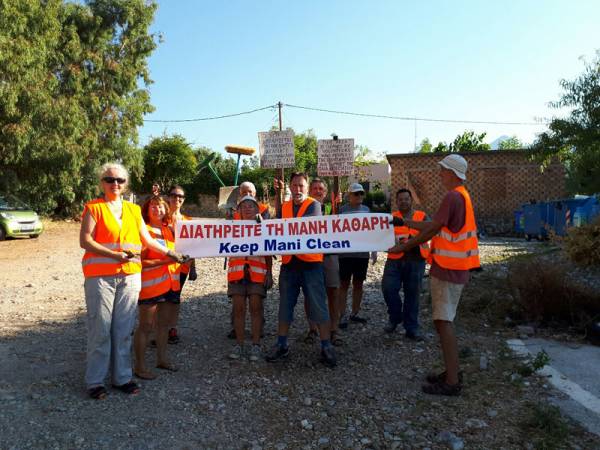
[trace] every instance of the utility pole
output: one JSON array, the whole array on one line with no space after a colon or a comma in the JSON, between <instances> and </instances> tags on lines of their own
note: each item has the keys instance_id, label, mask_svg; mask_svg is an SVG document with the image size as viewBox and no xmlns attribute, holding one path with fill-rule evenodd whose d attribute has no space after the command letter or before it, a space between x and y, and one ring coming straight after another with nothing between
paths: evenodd
<instances>
[{"instance_id":1,"label":"utility pole","mask_svg":"<svg viewBox=\"0 0 600 450\"><path fill-rule=\"evenodd\" d=\"M283 189L280 190L279 195L280 200L280 204L283 205L285 192L285 175L284 168L280 168L279 170L278 168L278 178L283 181L284 185ZM279 101L277 105L278 105L279 130L279 131L283 131L282 126L282 106L283 106L281 101Z\"/></svg>"}]
</instances>

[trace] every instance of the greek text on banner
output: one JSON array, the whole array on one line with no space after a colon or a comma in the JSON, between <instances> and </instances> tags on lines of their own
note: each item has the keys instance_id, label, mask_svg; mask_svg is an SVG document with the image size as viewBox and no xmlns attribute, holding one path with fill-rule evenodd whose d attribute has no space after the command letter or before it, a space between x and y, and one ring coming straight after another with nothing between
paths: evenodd
<instances>
[{"instance_id":1,"label":"greek text on banner","mask_svg":"<svg viewBox=\"0 0 600 450\"><path fill-rule=\"evenodd\" d=\"M260 223L253 221L235 220L197 219L177 222L175 247L177 251L195 258L208 257L218 257L323 253L345 253L354 252L385 251L395 244L393 227L390 222L393 217L389 214L360 214L306 217L300 218L267 220Z\"/></svg>"}]
</instances>

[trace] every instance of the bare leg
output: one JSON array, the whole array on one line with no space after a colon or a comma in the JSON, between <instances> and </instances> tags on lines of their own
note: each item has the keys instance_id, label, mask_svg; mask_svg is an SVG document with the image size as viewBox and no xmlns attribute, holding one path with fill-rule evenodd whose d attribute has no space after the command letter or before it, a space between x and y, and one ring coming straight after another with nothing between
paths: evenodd
<instances>
[{"instance_id":1,"label":"bare leg","mask_svg":"<svg viewBox=\"0 0 600 450\"><path fill-rule=\"evenodd\" d=\"M260 295L250 295L249 298L249 306L251 318L252 343L256 345L260 344L260 339L262 322L263 300ZM236 331L237 334L237 328Z\"/></svg>"},{"instance_id":2,"label":"bare leg","mask_svg":"<svg viewBox=\"0 0 600 450\"><path fill-rule=\"evenodd\" d=\"M167 302L158 304L157 315L157 367L169 370L175 370L175 368L169 361L167 354L168 333L170 328L175 326L180 305Z\"/></svg>"},{"instance_id":3,"label":"bare leg","mask_svg":"<svg viewBox=\"0 0 600 450\"><path fill-rule=\"evenodd\" d=\"M138 326L134 334L134 340L135 362L134 373L139 377L143 379L153 379L157 376L148 370L147 371L145 360L145 352L151 331L153 330L156 316L156 305L139 305L138 309L139 313L139 321Z\"/></svg>"},{"instance_id":4,"label":"bare leg","mask_svg":"<svg viewBox=\"0 0 600 450\"><path fill-rule=\"evenodd\" d=\"M446 372L446 383L453 386L459 382L458 376L459 370L458 346L456 337L454 331L452 322L437 320L433 322L440 337L440 341Z\"/></svg>"},{"instance_id":5,"label":"bare leg","mask_svg":"<svg viewBox=\"0 0 600 450\"><path fill-rule=\"evenodd\" d=\"M328 305L331 323L331 330L332 332L336 331L338 326L339 320L338 303L339 289L332 287L327 287L327 293Z\"/></svg>"},{"instance_id":6,"label":"bare leg","mask_svg":"<svg viewBox=\"0 0 600 450\"><path fill-rule=\"evenodd\" d=\"M361 306L363 294L363 280L357 280L353 279L352 288L352 315L358 315Z\"/></svg>"},{"instance_id":7,"label":"bare leg","mask_svg":"<svg viewBox=\"0 0 600 450\"><path fill-rule=\"evenodd\" d=\"M243 345L245 336L245 327L246 305L246 297L241 295L232 295L233 313L233 321L234 327L236 334L236 340L239 345Z\"/></svg>"}]
</instances>

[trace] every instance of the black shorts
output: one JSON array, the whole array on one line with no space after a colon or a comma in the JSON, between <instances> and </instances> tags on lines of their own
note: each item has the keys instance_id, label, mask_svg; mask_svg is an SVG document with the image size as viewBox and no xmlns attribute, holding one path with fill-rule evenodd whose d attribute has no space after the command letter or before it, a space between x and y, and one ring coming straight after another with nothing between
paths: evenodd
<instances>
[{"instance_id":1,"label":"black shorts","mask_svg":"<svg viewBox=\"0 0 600 450\"><path fill-rule=\"evenodd\" d=\"M180 304L180 295L181 291L174 291L170 290L165 293L158 296L146 299L138 299L138 305L153 305L161 303L165 303Z\"/></svg>"},{"instance_id":2,"label":"black shorts","mask_svg":"<svg viewBox=\"0 0 600 450\"><path fill-rule=\"evenodd\" d=\"M352 277L355 281L363 281L366 279L368 266L369 262L369 258L361 258L351 257L347 258L339 257L339 266L340 280L345 281L350 281Z\"/></svg>"}]
</instances>

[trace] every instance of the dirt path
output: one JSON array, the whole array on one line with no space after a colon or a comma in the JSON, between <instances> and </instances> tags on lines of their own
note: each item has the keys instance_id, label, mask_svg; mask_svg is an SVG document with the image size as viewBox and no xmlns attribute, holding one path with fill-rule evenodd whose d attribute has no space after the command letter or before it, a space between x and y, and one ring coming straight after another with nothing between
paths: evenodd
<instances>
[{"instance_id":1,"label":"dirt path","mask_svg":"<svg viewBox=\"0 0 600 450\"><path fill-rule=\"evenodd\" d=\"M535 378L519 383L509 381L515 362L505 351L504 340L515 333L478 324L457 322L467 387L460 398L435 398L420 393L420 384L425 373L440 363L437 342L431 331L427 294L422 297L421 320L429 341L414 344L399 333L389 336L381 331L387 319L379 285L384 261L369 269L363 308L369 324L351 326L344 336L344 346L339 348L339 367L331 371L318 364L318 347L302 343L305 324L299 307L291 336L291 358L285 365L228 361L226 356L232 342L225 338L228 328L229 303L225 293L225 276L220 259L199 260L199 280L185 285L180 330L183 342L169 348L181 371L161 375L156 381L142 383L144 391L134 399L112 391L107 401L93 402L85 397L83 374L85 362L85 314L77 223L49 223L46 232L37 240L11 240L0 244L0 448L263 448L267 449L326 448L448 448L450 433L467 448L531 448L540 435L523 427L535 404L548 395L548 387ZM598 448L599 441L568 421L563 442L569 448ZM271 292L266 303L267 335L263 343L266 349L274 342L277 290ZM523 245L482 245L484 257L494 261L500 251L528 251ZM479 357L483 353L489 358L489 370L479 371ZM477 277L469 295L476 295Z\"/></svg>"}]
</instances>

